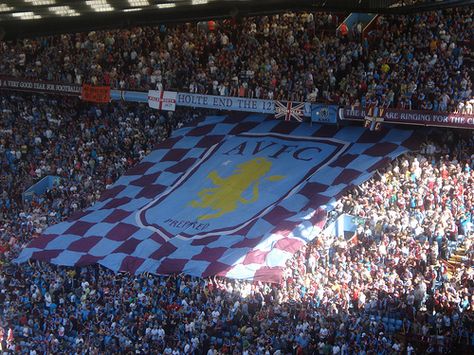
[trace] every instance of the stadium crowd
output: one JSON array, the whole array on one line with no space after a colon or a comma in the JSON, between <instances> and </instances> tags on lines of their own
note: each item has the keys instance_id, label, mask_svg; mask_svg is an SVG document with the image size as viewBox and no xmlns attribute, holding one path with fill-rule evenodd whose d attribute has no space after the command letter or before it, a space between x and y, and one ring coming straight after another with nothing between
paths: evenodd
<instances>
[{"instance_id":1,"label":"stadium crowd","mask_svg":"<svg viewBox=\"0 0 474 355\"><path fill-rule=\"evenodd\" d=\"M146 90L155 88L230 96L241 96L299 101L325 101L343 105L363 105L375 103L389 107L467 113L473 110L471 74L474 32L471 6L402 16L379 16L368 30L366 36L362 36L363 27L360 23L346 33L336 32L336 27L344 18L324 13L296 13L211 22L203 24L186 24L173 26L139 27L128 30L100 31L21 40L14 42L2 42L0 74L59 82L103 84L122 89Z\"/></svg>"},{"instance_id":2,"label":"stadium crowd","mask_svg":"<svg viewBox=\"0 0 474 355\"><path fill-rule=\"evenodd\" d=\"M351 213L363 221L352 240L323 234L312 244L300 251L289 261L283 284L250 283L217 278L197 279L181 275L169 276L115 274L100 267L68 268L35 262L19 265L11 263L23 246L49 225L65 219L73 212L93 203L107 186L150 151L155 143L168 136L170 129L197 118L188 111L179 109L172 118L156 115L143 105L117 103L96 107L71 99L9 94L3 96L0 126L1 187L0 230L0 341L3 352L33 354L68 353L256 354L350 354L441 353L474 345L474 271L471 260L452 271L445 261L460 244L472 245L474 214L474 135L460 137L451 132L436 138L433 133L419 152L402 157L374 178L345 196L335 207L334 214ZM31 203L21 203L21 192L33 182L48 174L61 176L60 184L42 196L35 196Z\"/></svg>"}]
</instances>

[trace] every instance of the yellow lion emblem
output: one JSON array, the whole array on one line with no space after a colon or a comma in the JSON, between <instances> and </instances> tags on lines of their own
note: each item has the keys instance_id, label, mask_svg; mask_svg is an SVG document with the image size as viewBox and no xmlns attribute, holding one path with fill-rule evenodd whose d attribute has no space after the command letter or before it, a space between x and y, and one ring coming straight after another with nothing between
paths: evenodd
<instances>
[{"instance_id":1,"label":"yellow lion emblem","mask_svg":"<svg viewBox=\"0 0 474 355\"><path fill-rule=\"evenodd\" d=\"M233 211L237 208L239 202L243 204L249 204L258 200L259 196L259 185L261 180L271 169L272 163L266 159L258 157L238 165L231 175L226 178L221 178L215 170L208 174L208 177L216 187L203 189L198 194L200 201L193 200L189 203L192 207L199 208L209 208L217 212L199 216L198 219L201 220L216 218ZM246 199L242 197L243 193L252 186L252 193L253 195L251 199ZM283 180L284 176L275 176L266 177L266 180L273 181Z\"/></svg>"}]
</instances>

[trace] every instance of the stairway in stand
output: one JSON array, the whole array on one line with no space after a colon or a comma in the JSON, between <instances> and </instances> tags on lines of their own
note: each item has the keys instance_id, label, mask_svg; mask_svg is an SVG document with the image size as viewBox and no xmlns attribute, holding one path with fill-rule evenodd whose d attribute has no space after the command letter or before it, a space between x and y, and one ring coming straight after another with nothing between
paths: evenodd
<instances>
[{"instance_id":1,"label":"stairway in stand","mask_svg":"<svg viewBox=\"0 0 474 355\"><path fill-rule=\"evenodd\" d=\"M449 260L445 261L445 264L448 270L448 274L450 278L456 277L458 269L464 266L467 266L469 259L468 251L472 243L472 237L470 238L466 238L466 240L456 248L456 249L450 256Z\"/></svg>"}]
</instances>

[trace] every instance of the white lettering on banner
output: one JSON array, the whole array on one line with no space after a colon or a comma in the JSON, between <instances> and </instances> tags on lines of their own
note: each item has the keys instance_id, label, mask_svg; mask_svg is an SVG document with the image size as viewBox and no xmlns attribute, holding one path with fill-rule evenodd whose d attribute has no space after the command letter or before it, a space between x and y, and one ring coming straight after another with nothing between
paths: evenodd
<instances>
[{"instance_id":1,"label":"white lettering on banner","mask_svg":"<svg viewBox=\"0 0 474 355\"><path fill-rule=\"evenodd\" d=\"M37 82L25 80L1 79L0 82L0 87L21 90L25 90L43 92L65 93L74 94L81 94L81 85L67 85L58 84L43 82Z\"/></svg>"},{"instance_id":2,"label":"white lettering on banner","mask_svg":"<svg viewBox=\"0 0 474 355\"><path fill-rule=\"evenodd\" d=\"M81 87L79 86L64 85L60 85L52 84L53 85L48 85L48 87L50 90L57 91L61 91L71 93L81 93Z\"/></svg>"},{"instance_id":3,"label":"white lettering on banner","mask_svg":"<svg viewBox=\"0 0 474 355\"><path fill-rule=\"evenodd\" d=\"M385 111L384 118L386 123L394 123L401 122L409 124L435 126L466 128L474 129L474 115L465 114L467 115L419 111L413 111L405 110L389 109ZM366 114L365 110L358 109L358 108L347 107L339 109L339 115L342 120L363 120Z\"/></svg>"},{"instance_id":4,"label":"white lettering on banner","mask_svg":"<svg viewBox=\"0 0 474 355\"><path fill-rule=\"evenodd\" d=\"M451 117L451 121L455 124L464 124L465 122L465 118L463 117L458 117L454 116L456 117Z\"/></svg>"}]
</instances>

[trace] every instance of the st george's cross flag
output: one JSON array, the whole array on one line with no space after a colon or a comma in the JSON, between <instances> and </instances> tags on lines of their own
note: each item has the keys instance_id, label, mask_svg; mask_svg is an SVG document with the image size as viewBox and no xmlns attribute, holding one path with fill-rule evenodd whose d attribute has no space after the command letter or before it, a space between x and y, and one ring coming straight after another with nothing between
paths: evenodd
<instances>
[{"instance_id":1,"label":"st george's cross flag","mask_svg":"<svg viewBox=\"0 0 474 355\"><path fill-rule=\"evenodd\" d=\"M286 121L295 120L299 122L303 121L304 112L305 108L305 103L301 103L289 101L275 101L275 118L278 119L282 118Z\"/></svg>"},{"instance_id":2,"label":"st george's cross flag","mask_svg":"<svg viewBox=\"0 0 474 355\"><path fill-rule=\"evenodd\" d=\"M181 273L203 277L216 275L237 279L280 282L286 261L305 244L317 237L326 222L326 206L331 206L346 190L364 182L377 170L399 155L416 146L417 141L410 130L387 129L371 132L360 127L338 127L274 120L272 116L232 114L228 116L209 116L193 127L182 128L174 132L171 138L161 143L138 164L129 170L104 192L98 202L61 223L51 226L22 251L16 262L34 259L60 265L81 266L97 263L117 272L168 274Z\"/></svg>"},{"instance_id":3,"label":"st george's cross flag","mask_svg":"<svg viewBox=\"0 0 474 355\"><path fill-rule=\"evenodd\" d=\"M148 90L148 101L149 107L160 110L171 111L175 111L176 107L177 92L152 90Z\"/></svg>"}]
</instances>

